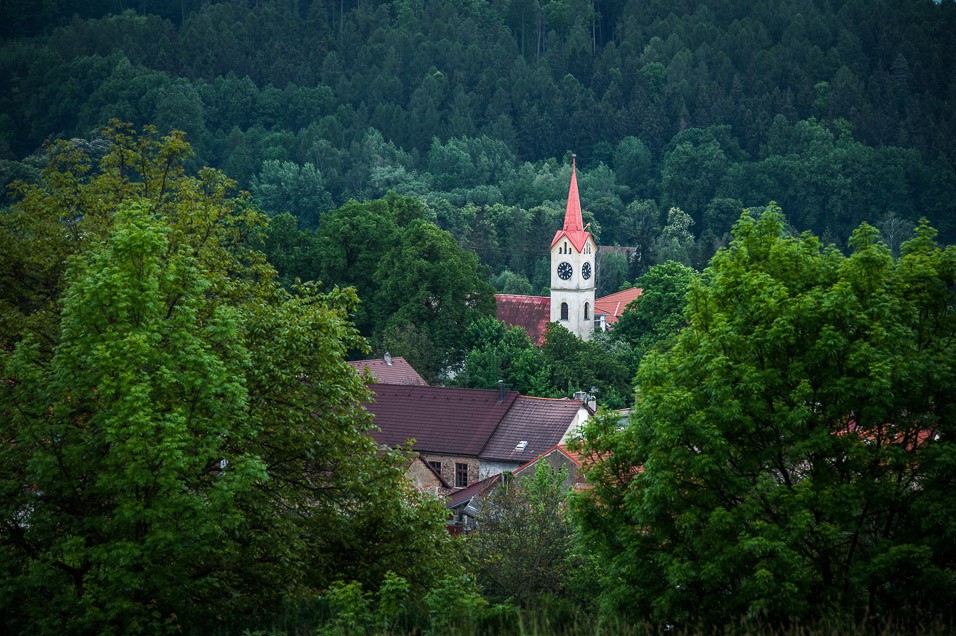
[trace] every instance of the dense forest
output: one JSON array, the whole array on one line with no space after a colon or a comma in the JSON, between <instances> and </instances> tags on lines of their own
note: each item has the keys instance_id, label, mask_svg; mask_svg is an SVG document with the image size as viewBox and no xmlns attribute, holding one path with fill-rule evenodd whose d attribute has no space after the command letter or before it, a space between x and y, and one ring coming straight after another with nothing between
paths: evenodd
<instances>
[{"instance_id":1,"label":"dense forest","mask_svg":"<svg viewBox=\"0 0 956 636\"><path fill-rule=\"evenodd\" d=\"M600 244L639 246L653 265L653 240L666 225L668 208L679 207L690 215L695 242L683 259L700 268L723 242L741 209L778 201L790 225L842 244L862 219L881 226L895 242L924 215L951 241L956 197L956 46L956 9L951 2L912 1L782 2L648 2L567 0L350 2L291 0L7 2L0 8L4 42L0 50L0 151L4 181L32 174L38 150L47 138L92 137L111 118L185 131L196 152L196 164L221 168L270 213L292 212L306 229L319 226L322 214L354 199L379 198L389 190L426 198L436 220L499 274L506 268L535 282L534 262L509 263L506 232L488 233L481 211L497 205L517 212L563 200L571 151L579 155L582 193Z\"/></svg>"},{"instance_id":2,"label":"dense forest","mask_svg":"<svg viewBox=\"0 0 956 636\"><path fill-rule=\"evenodd\" d=\"M0 624L10 633L633 633L789 630L793 633L952 632L955 585L956 247L956 170L956 2L926 0L678 1L638 0L11 0L0 4L0 225ZM630 418L602 409L573 448L587 463L588 490L566 497L562 474L540 473L494 492L478 531L463 541L448 536L444 507L405 482L408 450L378 448L369 436L368 390L344 360L387 352L406 356L428 381L557 397L592 390L603 409L633 407ZM563 214L574 154L585 219L601 245L632 248L599 252L598 295L635 285L644 291L613 330L586 342L551 324L542 347L494 318L494 292L548 294L548 243Z\"/></svg>"}]
</instances>

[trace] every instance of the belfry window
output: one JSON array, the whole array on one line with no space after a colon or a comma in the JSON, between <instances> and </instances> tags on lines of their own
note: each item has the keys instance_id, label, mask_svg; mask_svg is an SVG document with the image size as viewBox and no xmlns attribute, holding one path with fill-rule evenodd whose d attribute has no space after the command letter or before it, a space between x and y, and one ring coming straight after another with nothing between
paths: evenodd
<instances>
[{"instance_id":1,"label":"belfry window","mask_svg":"<svg viewBox=\"0 0 956 636\"><path fill-rule=\"evenodd\" d=\"M561 320L568 320L569 312L568 305L566 302L562 302L561 305Z\"/></svg>"},{"instance_id":2,"label":"belfry window","mask_svg":"<svg viewBox=\"0 0 956 636\"><path fill-rule=\"evenodd\" d=\"M584 319L586 320L590 319L590 308L589 303L586 302L584 305Z\"/></svg>"}]
</instances>

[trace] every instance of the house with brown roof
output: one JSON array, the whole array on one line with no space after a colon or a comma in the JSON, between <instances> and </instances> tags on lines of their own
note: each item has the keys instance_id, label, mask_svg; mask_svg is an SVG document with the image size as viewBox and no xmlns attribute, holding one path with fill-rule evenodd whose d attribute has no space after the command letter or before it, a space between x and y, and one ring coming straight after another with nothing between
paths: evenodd
<instances>
[{"instance_id":1,"label":"house with brown roof","mask_svg":"<svg viewBox=\"0 0 956 636\"><path fill-rule=\"evenodd\" d=\"M382 359L372 359L351 361L347 362L351 367L360 373L367 371L378 383L408 385L427 386L427 382L419 374L402 356L393 357L386 352Z\"/></svg>"},{"instance_id":2,"label":"house with brown roof","mask_svg":"<svg viewBox=\"0 0 956 636\"><path fill-rule=\"evenodd\" d=\"M586 421L592 411L580 400L534 398L520 395L514 391L380 384L371 387L375 398L365 406L373 416L377 429L372 435L378 443L393 447L409 444L453 489L464 488L490 476L519 467L546 449L564 440Z\"/></svg>"},{"instance_id":3,"label":"house with brown roof","mask_svg":"<svg viewBox=\"0 0 956 636\"><path fill-rule=\"evenodd\" d=\"M480 478L507 471L513 471L555 445L564 442L585 423L591 412L590 408L581 400L559 399L518 396L479 456L481 463Z\"/></svg>"}]
</instances>

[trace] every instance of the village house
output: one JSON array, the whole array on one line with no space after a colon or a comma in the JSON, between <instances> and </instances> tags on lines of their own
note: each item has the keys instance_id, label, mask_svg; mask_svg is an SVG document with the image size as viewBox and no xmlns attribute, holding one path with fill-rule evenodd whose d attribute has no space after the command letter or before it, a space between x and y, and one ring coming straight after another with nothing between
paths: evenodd
<instances>
[{"instance_id":1,"label":"village house","mask_svg":"<svg viewBox=\"0 0 956 636\"><path fill-rule=\"evenodd\" d=\"M520 395L515 391L418 386L379 383L371 386L375 398L365 406L374 416L377 429L372 435L378 443L394 448L411 442L411 448L454 489L465 488L489 476L516 469L545 450L568 439L593 412L582 400L539 398Z\"/></svg>"}]
</instances>

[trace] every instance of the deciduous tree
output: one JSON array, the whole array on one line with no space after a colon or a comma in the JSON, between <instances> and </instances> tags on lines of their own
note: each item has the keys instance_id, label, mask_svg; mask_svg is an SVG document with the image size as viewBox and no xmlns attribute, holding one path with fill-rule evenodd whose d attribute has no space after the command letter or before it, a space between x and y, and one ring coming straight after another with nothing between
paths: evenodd
<instances>
[{"instance_id":1,"label":"deciduous tree","mask_svg":"<svg viewBox=\"0 0 956 636\"><path fill-rule=\"evenodd\" d=\"M604 458L588 476L596 489L580 501L585 524L609 563L605 600L620 611L669 622L722 624L748 617L772 621L809 620L825 612L913 617L922 611L949 613L956 584L953 567L952 478L956 377L954 293L956 249L936 247L933 230L923 223L895 261L872 227L863 225L854 233L848 257L809 234L787 237L780 211L771 209L758 219L745 214L736 226L732 245L718 254L689 295L689 324L669 351L647 354L639 373L638 398L630 424L620 431L612 421L598 419L587 432L589 450Z\"/></svg>"}]
</instances>

